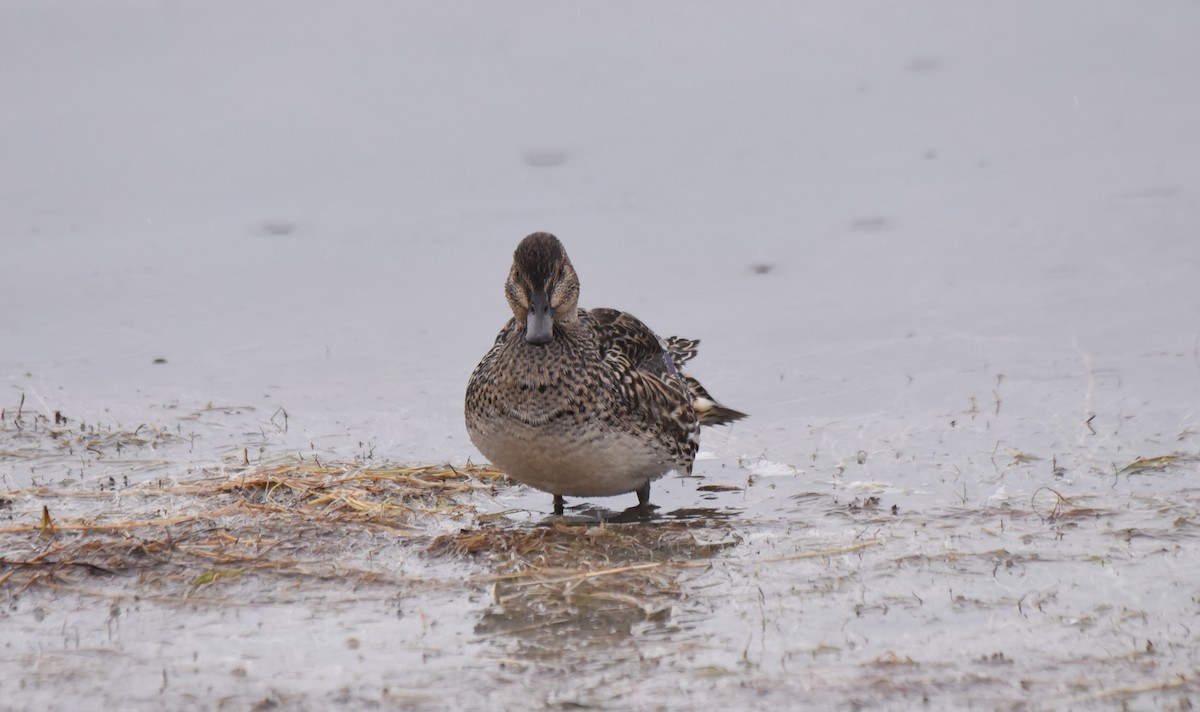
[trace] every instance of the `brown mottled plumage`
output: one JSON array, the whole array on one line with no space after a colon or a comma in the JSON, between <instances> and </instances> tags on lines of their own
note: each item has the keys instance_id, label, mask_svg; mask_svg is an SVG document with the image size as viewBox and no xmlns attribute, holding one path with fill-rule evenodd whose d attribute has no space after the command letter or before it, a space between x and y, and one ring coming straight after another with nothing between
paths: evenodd
<instances>
[{"instance_id":1,"label":"brown mottled plumage","mask_svg":"<svg viewBox=\"0 0 1200 712\"><path fill-rule=\"evenodd\" d=\"M696 355L698 341L672 337L663 340L631 314L611 309L582 310L577 307L580 282L559 240L547 233L533 233L519 243L504 291L514 314L472 375L466 391L465 412L468 433L478 449L512 479L554 494L556 512L561 514L564 496L607 496L637 491L640 505L648 505L650 482L672 470L691 473L701 426L732 422L746 415L718 404L694 378L680 372L682 365Z\"/></svg>"}]
</instances>

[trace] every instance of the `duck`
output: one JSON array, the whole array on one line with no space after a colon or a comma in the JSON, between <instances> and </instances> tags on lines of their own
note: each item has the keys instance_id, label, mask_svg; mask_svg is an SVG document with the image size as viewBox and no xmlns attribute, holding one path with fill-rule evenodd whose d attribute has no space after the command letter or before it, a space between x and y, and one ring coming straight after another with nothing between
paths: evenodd
<instances>
[{"instance_id":1,"label":"duck","mask_svg":"<svg viewBox=\"0 0 1200 712\"><path fill-rule=\"evenodd\" d=\"M582 309L578 306L581 282L560 240L551 233L533 232L518 243L503 291L513 314L469 378L465 396L465 424L472 443L491 463L512 480L552 494L555 515L563 515L566 497L606 497L636 492L639 509L650 509L650 483L672 471L691 475L698 447L701 426L727 425L747 415L719 404L682 366L696 356L699 341L677 337L661 338L640 320L626 312L608 308Z\"/></svg>"}]
</instances>

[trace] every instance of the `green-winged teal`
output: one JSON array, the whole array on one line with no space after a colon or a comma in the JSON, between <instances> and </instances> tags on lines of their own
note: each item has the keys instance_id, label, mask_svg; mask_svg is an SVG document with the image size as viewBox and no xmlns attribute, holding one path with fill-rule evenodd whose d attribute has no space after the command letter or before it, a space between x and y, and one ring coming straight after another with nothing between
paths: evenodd
<instances>
[{"instance_id":1,"label":"green-winged teal","mask_svg":"<svg viewBox=\"0 0 1200 712\"><path fill-rule=\"evenodd\" d=\"M637 492L640 507L648 504L651 481L673 470L691 473L701 426L729 423L746 415L718 404L695 379L678 370L696 354L697 341L672 337L664 340L631 314L604 308L587 311L577 308L580 281L558 238L546 233L533 233L519 243L504 291L514 314L470 377L465 400L466 425L474 446L511 479L554 494L555 513L562 514L563 496L594 497Z\"/></svg>"}]
</instances>

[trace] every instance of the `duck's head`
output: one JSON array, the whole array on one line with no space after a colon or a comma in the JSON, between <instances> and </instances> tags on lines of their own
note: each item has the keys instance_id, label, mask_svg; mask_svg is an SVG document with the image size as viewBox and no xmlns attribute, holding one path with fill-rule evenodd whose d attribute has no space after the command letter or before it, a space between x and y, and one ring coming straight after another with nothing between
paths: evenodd
<instances>
[{"instance_id":1,"label":"duck's head","mask_svg":"<svg viewBox=\"0 0 1200 712\"><path fill-rule=\"evenodd\" d=\"M568 323L577 319L577 306L579 290L578 278L566 253L558 239L549 233L539 232L525 237L515 250L513 265L505 287L506 296L516 319L526 324L525 339L529 344L544 345L553 340L553 327L555 323Z\"/></svg>"}]
</instances>

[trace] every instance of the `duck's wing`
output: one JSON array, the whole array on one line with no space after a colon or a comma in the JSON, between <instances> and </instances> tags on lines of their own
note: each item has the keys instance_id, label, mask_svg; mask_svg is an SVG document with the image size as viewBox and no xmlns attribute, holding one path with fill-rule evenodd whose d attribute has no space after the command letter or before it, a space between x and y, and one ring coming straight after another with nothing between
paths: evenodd
<instances>
[{"instance_id":1,"label":"duck's wing","mask_svg":"<svg viewBox=\"0 0 1200 712\"><path fill-rule=\"evenodd\" d=\"M679 379L678 368L682 361L669 351L659 337L648 326L630 314L609 308L600 308L589 311L600 350L607 357L611 356L627 362L631 369L667 380Z\"/></svg>"},{"instance_id":2,"label":"duck's wing","mask_svg":"<svg viewBox=\"0 0 1200 712\"><path fill-rule=\"evenodd\" d=\"M677 407L690 405L690 393L673 357L665 349L658 336L645 324L630 314L613 309L599 308L588 312L597 342L603 356L613 370L628 402L648 409L648 413L674 411Z\"/></svg>"},{"instance_id":3,"label":"duck's wing","mask_svg":"<svg viewBox=\"0 0 1200 712\"><path fill-rule=\"evenodd\" d=\"M622 369L632 370L638 377L653 376L647 380L664 385L670 393L669 403L676 404L679 393L684 396L700 425L717 425L729 423L747 417L744 413L724 406L717 402L696 379L680 371L684 363L695 357L699 341L677 337L660 338L642 322L630 314L611 309L594 309L590 313L602 351L623 377ZM657 385L649 387L658 390Z\"/></svg>"},{"instance_id":4,"label":"duck's wing","mask_svg":"<svg viewBox=\"0 0 1200 712\"><path fill-rule=\"evenodd\" d=\"M644 424L647 432L656 434L662 443L672 449L676 463L689 474L698 447L699 417L691 405L691 395L683 375L678 372L674 359L664 348L658 336L641 321L629 314L611 309L594 309L587 313L604 360L612 372L619 397L616 402L623 411Z\"/></svg>"}]
</instances>

